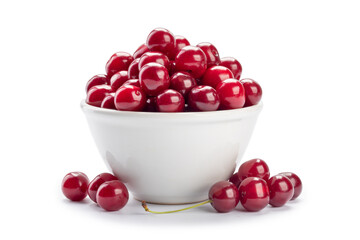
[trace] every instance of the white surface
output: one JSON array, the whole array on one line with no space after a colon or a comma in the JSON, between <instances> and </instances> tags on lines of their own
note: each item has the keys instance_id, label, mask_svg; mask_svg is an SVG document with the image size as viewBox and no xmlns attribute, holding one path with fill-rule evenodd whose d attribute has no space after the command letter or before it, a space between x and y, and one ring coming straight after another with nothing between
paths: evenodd
<instances>
[{"instance_id":1,"label":"white surface","mask_svg":"<svg viewBox=\"0 0 360 240\"><path fill-rule=\"evenodd\" d=\"M91 133L102 158L106 162L108 169L126 184L135 199L142 200L153 203L170 204L181 204L198 202L207 200L209 190L214 183L229 179L240 161L248 144L259 114L262 108L262 103L247 108L225 111L193 113L159 113L125 112L99 108L91 106L82 101L81 107L87 119Z\"/></svg>"},{"instance_id":2,"label":"white surface","mask_svg":"<svg viewBox=\"0 0 360 240\"><path fill-rule=\"evenodd\" d=\"M359 121L360 57L358 24L360 17L356 1L303 1L295 3L288 1L219 1L182 1L175 4L171 1L122 2L118 1L87 2L63 1L55 3L51 1L1 1L0 6L1 115L0 133L1 195L0 200L1 228L0 239L110 239L157 238L180 239L192 237L196 239L232 238L247 239L277 239L334 238L351 239L357 236L359 208ZM222 56L234 56L243 64L243 77L255 78L262 86L264 106L244 159L260 157L268 162L271 172L294 171L302 178L304 185L303 193L298 200L282 208L268 208L258 213L235 211L228 214L215 214L209 205L183 213L168 215L153 215L145 213L138 202L132 199L122 211L107 214L90 203L70 203L63 198L60 189L61 179L67 172L81 170L91 178L106 170L93 141L84 116L79 107L79 101L85 97L84 89L86 81L95 74L103 73L105 64L112 53L121 50L132 52L145 41L148 33L157 26L169 28L173 33L184 35L193 44L203 41L213 42ZM155 210L173 208L151 206Z\"/></svg>"}]
</instances>

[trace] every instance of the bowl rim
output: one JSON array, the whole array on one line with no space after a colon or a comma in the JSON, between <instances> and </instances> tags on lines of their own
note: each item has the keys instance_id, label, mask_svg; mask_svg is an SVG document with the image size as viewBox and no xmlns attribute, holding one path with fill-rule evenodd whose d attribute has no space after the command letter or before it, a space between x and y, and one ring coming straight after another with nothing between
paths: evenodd
<instances>
[{"instance_id":1,"label":"bowl rim","mask_svg":"<svg viewBox=\"0 0 360 240\"><path fill-rule=\"evenodd\" d=\"M256 113L262 109L263 105L262 101L255 105L247 107L237 109L214 111L190 112L152 112L130 111L120 111L116 110L97 107L90 105L86 103L85 99L83 99L80 104L80 106L84 112L88 111L101 114L114 116L141 117L159 117L163 118L170 117L179 117L179 118L183 117L187 118L188 117L218 117L222 116L222 117L238 115L245 115L253 113Z\"/></svg>"}]
</instances>

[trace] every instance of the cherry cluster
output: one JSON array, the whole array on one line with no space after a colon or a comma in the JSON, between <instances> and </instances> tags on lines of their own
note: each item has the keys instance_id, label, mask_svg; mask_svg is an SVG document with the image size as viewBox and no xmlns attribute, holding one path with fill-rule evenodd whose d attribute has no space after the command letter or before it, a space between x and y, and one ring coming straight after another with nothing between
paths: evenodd
<instances>
[{"instance_id":1,"label":"cherry cluster","mask_svg":"<svg viewBox=\"0 0 360 240\"><path fill-rule=\"evenodd\" d=\"M87 97L86 102L91 105L104 108L126 111L175 112L192 111L209 111L235 109L255 105L261 100L262 90L259 84L251 78L240 79L242 71L242 65L233 57L220 58L218 51L214 45L206 42L191 46L188 40L182 36L174 35L168 30L163 28L155 28L147 37L146 44L142 44L132 55L125 52L117 52L113 54L106 64L106 75L102 74L96 75L89 80L86 86Z\"/></svg>"}]
</instances>

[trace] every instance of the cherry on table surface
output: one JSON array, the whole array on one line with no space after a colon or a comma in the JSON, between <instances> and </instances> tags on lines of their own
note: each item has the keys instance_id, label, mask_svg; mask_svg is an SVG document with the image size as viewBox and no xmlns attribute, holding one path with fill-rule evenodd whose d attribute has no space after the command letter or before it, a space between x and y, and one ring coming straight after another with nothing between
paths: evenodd
<instances>
[{"instance_id":1,"label":"cherry on table surface","mask_svg":"<svg viewBox=\"0 0 360 240\"><path fill-rule=\"evenodd\" d=\"M238 174L236 171L229 179L228 181L232 183L237 187L239 187L239 186L241 182L238 176Z\"/></svg>"},{"instance_id":2,"label":"cherry on table surface","mask_svg":"<svg viewBox=\"0 0 360 240\"><path fill-rule=\"evenodd\" d=\"M133 56L128 53L124 52L118 52L114 54L113 54L106 64L105 68L108 78L111 78L113 74L114 74L120 71L125 70L127 71L129 66L134 59Z\"/></svg>"},{"instance_id":3,"label":"cherry on table surface","mask_svg":"<svg viewBox=\"0 0 360 240\"><path fill-rule=\"evenodd\" d=\"M293 196L294 192L294 188L290 179L283 175L278 175L271 177L267 182L270 194L270 200L269 204L275 207L280 207L286 204Z\"/></svg>"},{"instance_id":4,"label":"cherry on table surface","mask_svg":"<svg viewBox=\"0 0 360 240\"><path fill-rule=\"evenodd\" d=\"M283 172L278 175L282 175L286 176L290 180L294 187L294 193L291 199L292 200L296 199L301 194L302 190L302 182L300 178L295 173L289 172Z\"/></svg>"},{"instance_id":5,"label":"cherry on table surface","mask_svg":"<svg viewBox=\"0 0 360 240\"><path fill-rule=\"evenodd\" d=\"M266 182L264 179L256 177L248 177L241 182L239 186L240 200L240 202L244 208L248 211L259 211L264 208L269 204L269 190Z\"/></svg>"},{"instance_id":6,"label":"cherry on table surface","mask_svg":"<svg viewBox=\"0 0 360 240\"><path fill-rule=\"evenodd\" d=\"M237 187L232 183L227 181L221 181L216 183L210 188L209 195L209 199L211 204L218 212L223 213L229 212L234 209L237 205L239 201L239 191Z\"/></svg>"},{"instance_id":7,"label":"cherry on table surface","mask_svg":"<svg viewBox=\"0 0 360 240\"><path fill-rule=\"evenodd\" d=\"M150 33L147 38L146 44L150 51L158 51L163 53L167 56L175 47L175 38L173 34L168 30L164 28L157 28L150 32Z\"/></svg>"},{"instance_id":8,"label":"cherry on table surface","mask_svg":"<svg viewBox=\"0 0 360 240\"><path fill-rule=\"evenodd\" d=\"M176 71L183 71L188 72L195 78L201 78L205 72L207 67L206 56L204 52L198 47L191 46L187 46L183 48L179 51L179 52L175 58L175 67Z\"/></svg>"},{"instance_id":9,"label":"cherry on table surface","mask_svg":"<svg viewBox=\"0 0 360 240\"><path fill-rule=\"evenodd\" d=\"M196 86L191 89L188 95L188 103L191 108L195 110L202 111L215 111L219 108L220 102L218 95L215 89L209 86L199 85L201 86Z\"/></svg>"},{"instance_id":10,"label":"cherry on table surface","mask_svg":"<svg viewBox=\"0 0 360 240\"><path fill-rule=\"evenodd\" d=\"M120 87L122 86L124 82L125 82L129 79L128 76L128 72L126 71L119 71L112 76L110 80L110 85L114 92Z\"/></svg>"},{"instance_id":11,"label":"cherry on table surface","mask_svg":"<svg viewBox=\"0 0 360 240\"><path fill-rule=\"evenodd\" d=\"M208 68L204 74L202 79L201 82L204 85L206 85L216 88L218 84L222 81L227 80L225 79L230 79L234 78L233 74L228 68L221 66L214 66L209 68Z\"/></svg>"},{"instance_id":12,"label":"cherry on table surface","mask_svg":"<svg viewBox=\"0 0 360 240\"><path fill-rule=\"evenodd\" d=\"M115 106L117 110L130 111L142 111L146 103L146 96L142 89L138 87L131 85L126 85L128 86L123 86L118 89L115 94Z\"/></svg>"},{"instance_id":13,"label":"cherry on table surface","mask_svg":"<svg viewBox=\"0 0 360 240\"><path fill-rule=\"evenodd\" d=\"M145 53L149 51L150 51L147 46L146 44L142 44L142 46L141 44L135 52L134 51L133 57L134 59L139 58Z\"/></svg>"},{"instance_id":14,"label":"cherry on table surface","mask_svg":"<svg viewBox=\"0 0 360 240\"><path fill-rule=\"evenodd\" d=\"M166 89L168 90L165 90L156 97L156 106L158 111L161 112L183 112L185 104L185 102L182 94L175 90L171 89Z\"/></svg>"},{"instance_id":15,"label":"cherry on table surface","mask_svg":"<svg viewBox=\"0 0 360 240\"><path fill-rule=\"evenodd\" d=\"M94 86L88 91L86 99L86 103L93 106L100 107L103 100L106 96L113 92L113 89L108 85L96 85L98 86Z\"/></svg>"},{"instance_id":16,"label":"cherry on table surface","mask_svg":"<svg viewBox=\"0 0 360 240\"><path fill-rule=\"evenodd\" d=\"M241 76L242 72L242 66L239 61L232 57L225 57L220 59L220 64L218 65L226 67L231 70L235 78L239 80Z\"/></svg>"},{"instance_id":17,"label":"cherry on table surface","mask_svg":"<svg viewBox=\"0 0 360 240\"><path fill-rule=\"evenodd\" d=\"M240 165L238 172L238 174L240 181L242 181L248 177L256 177L264 179L266 181L269 179L270 175L269 167L268 166L264 160L257 158L247 161Z\"/></svg>"},{"instance_id":18,"label":"cherry on table surface","mask_svg":"<svg viewBox=\"0 0 360 240\"><path fill-rule=\"evenodd\" d=\"M222 81L217 85L216 90L219 96L220 100L220 109L234 109L241 108L244 106L245 102L245 90L242 84L236 79L227 79Z\"/></svg>"},{"instance_id":19,"label":"cherry on table surface","mask_svg":"<svg viewBox=\"0 0 360 240\"><path fill-rule=\"evenodd\" d=\"M142 67L148 63L158 63L164 66L168 69L170 68L170 63L168 57L164 54L160 52L146 52L145 55L144 53L140 59L138 67L139 71L140 71Z\"/></svg>"},{"instance_id":20,"label":"cherry on table surface","mask_svg":"<svg viewBox=\"0 0 360 240\"><path fill-rule=\"evenodd\" d=\"M174 60L179 51L184 47L190 45L189 41L184 37L179 35L176 35L175 38L175 47L169 52L168 56L170 60Z\"/></svg>"},{"instance_id":21,"label":"cherry on table surface","mask_svg":"<svg viewBox=\"0 0 360 240\"><path fill-rule=\"evenodd\" d=\"M245 78L247 79L241 79L240 82L244 87L245 91L245 95L246 99L244 107L255 105L259 102L260 102L262 95L262 89L260 85L254 80L249 78Z\"/></svg>"},{"instance_id":22,"label":"cherry on table surface","mask_svg":"<svg viewBox=\"0 0 360 240\"><path fill-rule=\"evenodd\" d=\"M91 87L99 85L108 85L109 83L109 81L106 75L102 74L99 74L94 76L87 82L86 86L85 91L86 89L86 94L90 89Z\"/></svg>"},{"instance_id":23,"label":"cherry on table surface","mask_svg":"<svg viewBox=\"0 0 360 240\"><path fill-rule=\"evenodd\" d=\"M128 79L138 79L139 73L139 64L140 58L136 58L129 66L128 71Z\"/></svg>"},{"instance_id":24,"label":"cherry on table surface","mask_svg":"<svg viewBox=\"0 0 360 240\"><path fill-rule=\"evenodd\" d=\"M112 94L107 95L103 100L100 107L103 108L116 110L116 109L114 101L114 97L115 93L110 93Z\"/></svg>"},{"instance_id":25,"label":"cherry on table surface","mask_svg":"<svg viewBox=\"0 0 360 240\"><path fill-rule=\"evenodd\" d=\"M164 90L167 89L170 85L170 80L169 75L167 69L163 65L156 63L149 63L142 67L140 71L139 76L139 80L141 88L143 89L148 96L156 96Z\"/></svg>"},{"instance_id":26,"label":"cherry on table surface","mask_svg":"<svg viewBox=\"0 0 360 240\"><path fill-rule=\"evenodd\" d=\"M210 43L206 42L203 42L196 45L196 46L202 49L206 56L207 62L207 68L221 64L220 63L220 59L218 51L214 45Z\"/></svg>"},{"instance_id":27,"label":"cherry on table surface","mask_svg":"<svg viewBox=\"0 0 360 240\"><path fill-rule=\"evenodd\" d=\"M177 72L171 76L170 83L170 88L175 90L179 92L186 98L188 94L193 87L197 85L196 81L191 75L186 72Z\"/></svg>"},{"instance_id":28,"label":"cherry on table surface","mask_svg":"<svg viewBox=\"0 0 360 240\"><path fill-rule=\"evenodd\" d=\"M88 177L84 173L80 172L71 172L67 174L66 174L64 178L63 177L62 186L61 184L63 194L70 200L73 201L80 201L84 199L87 195L87 189L89 181Z\"/></svg>"},{"instance_id":29,"label":"cherry on table surface","mask_svg":"<svg viewBox=\"0 0 360 240\"><path fill-rule=\"evenodd\" d=\"M114 180L118 180L118 178L113 175L109 173L102 173L98 175L89 183L87 190L87 192L91 200L93 200L96 204L96 195L99 188L102 183Z\"/></svg>"},{"instance_id":30,"label":"cherry on table surface","mask_svg":"<svg viewBox=\"0 0 360 240\"><path fill-rule=\"evenodd\" d=\"M108 181L101 184L97 191L96 198L98 205L102 208L107 211L117 211L124 207L128 201L129 197L129 195L128 191L126 187L123 183L118 180L111 180L113 181Z\"/></svg>"}]
</instances>

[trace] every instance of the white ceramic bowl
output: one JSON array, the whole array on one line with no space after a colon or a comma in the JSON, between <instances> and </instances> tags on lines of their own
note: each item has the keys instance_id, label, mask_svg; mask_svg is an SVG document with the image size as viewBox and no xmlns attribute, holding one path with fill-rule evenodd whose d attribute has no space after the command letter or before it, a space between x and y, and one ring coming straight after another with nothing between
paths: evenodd
<instances>
[{"instance_id":1,"label":"white ceramic bowl","mask_svg":"<svg viewBox=\"0 0 360 240\"><path fill-rule=\"evenodd\" d=\"M85 114L94 140L101 155L110 170L119 178L125 182L130 191L136 199L153 203L168 204L178 204L202 201L208 198L208 192L212 184L218 181L228 179L235 170L236 164L241 158L247 146L253 131L258 116L262 108L262 104L235 110L204 112L160 113L117 111L90 106L82 100L81 107Z\"/></svg>"}]
</instances>

